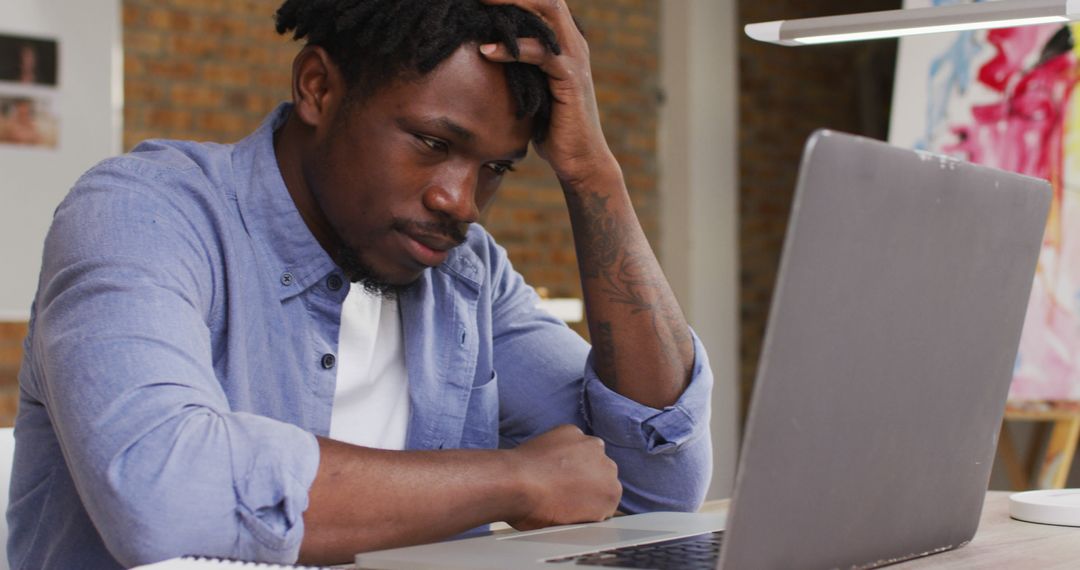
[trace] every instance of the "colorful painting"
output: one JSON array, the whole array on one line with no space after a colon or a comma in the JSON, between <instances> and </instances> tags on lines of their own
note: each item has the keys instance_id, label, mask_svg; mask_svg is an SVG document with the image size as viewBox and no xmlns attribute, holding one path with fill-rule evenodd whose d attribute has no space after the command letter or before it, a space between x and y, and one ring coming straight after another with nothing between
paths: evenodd
<instances>
[{"instance_id":1,"label":"colorful painting","mask_svg":"<svg viewBox=\"0 0 1080 570\"><path fill-rule=\"evenodd\" d=\"M1055 24L912 38L901 41L890 141L896 144L944 153L975 162L1046 179L1053 187L1053 200L1009 396L1014 400L1080 400L1080 194L1080 93L1074 89L1080 76L1080 25ZM904 7L955 4L958 0L908 0Z\"/></svg>"}]
</instances>

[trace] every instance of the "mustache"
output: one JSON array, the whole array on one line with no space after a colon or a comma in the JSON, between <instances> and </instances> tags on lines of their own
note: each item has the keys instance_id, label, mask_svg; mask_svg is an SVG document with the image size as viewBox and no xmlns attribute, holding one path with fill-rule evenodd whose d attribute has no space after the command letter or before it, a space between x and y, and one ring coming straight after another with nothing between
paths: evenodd
<instances>
[{"instance_id":1,"label":"mustache","mask_svg":"<svg viewBox=\"0 0 1080 570\"><path fill-rule=\"evenodd\" d=\"M406 234L430 236L451 241L457 246L465 242L468 224L460 224L449 221L442 222L410 220L402 218L395 218L392 223L392 229Z\"/></svg>"}]
</instances>

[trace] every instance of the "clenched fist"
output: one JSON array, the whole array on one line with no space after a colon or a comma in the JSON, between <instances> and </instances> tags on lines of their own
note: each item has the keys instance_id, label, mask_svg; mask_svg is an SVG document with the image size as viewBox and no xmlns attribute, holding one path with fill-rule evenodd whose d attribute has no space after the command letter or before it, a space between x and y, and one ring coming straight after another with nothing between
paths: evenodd
<instances>
[{"instance_id":1,"label":"clenched fist","mask_svg":"<svg viewBox=\"0 0 1080 570\"><path fill-rule=\"evenodd\" d=\"M523 483L526 499L519 517L506 521L517 530L527 530L562 524L601 521L613 515L621 498L622 487L617 478L617 465L604 454L605 445L601 439L583 434L576 426L562 425L531 440L512 450L519 475Z\"/></svg>"}]
</instances>

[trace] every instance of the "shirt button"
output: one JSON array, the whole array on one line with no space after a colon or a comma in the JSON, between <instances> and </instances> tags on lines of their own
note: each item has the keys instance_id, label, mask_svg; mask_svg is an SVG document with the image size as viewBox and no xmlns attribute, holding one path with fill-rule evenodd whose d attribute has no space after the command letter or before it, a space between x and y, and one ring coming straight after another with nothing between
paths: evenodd
<instances>
[{"instance_id":1,"label":"shirt button","mask_svg":"<svg viewBox=\"0 0 1080 570\"><path fill-rule=\"evenodd\" d=\"M336 362L336 358L332 353L327 353L322 356L321 364L324 369L330 369L334 367Z\"/></svg>"},{"instance_id":2,"label":"shirt button","mask_svg":"<svg viewBox=\"0 0 1080 570\"><path fill-rule=\"evenodd\" d=\"M336 274L331 274L327 279L326 283L328 288L332 291L337 291L341 289L343 285L343 281L341 277Z\"/></svg>"},{"instance_id":3,"label":"shirt button","mask_svg":"<svg viewBox=\"0 0 1080 570\"><path fill-rule=\"evenodd\" d=\"M280 280L282 285L289 286L294 282L294 276L289 272L284 272L281 276Z\"/></svg>"}]
</instances>

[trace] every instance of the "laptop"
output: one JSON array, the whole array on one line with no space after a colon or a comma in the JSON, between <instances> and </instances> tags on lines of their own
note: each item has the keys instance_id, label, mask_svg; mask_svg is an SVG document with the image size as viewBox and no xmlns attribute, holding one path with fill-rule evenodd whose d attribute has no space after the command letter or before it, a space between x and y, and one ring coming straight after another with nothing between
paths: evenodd
<instances>
[{"instance_id":1,"label":"laptop","mask_svg":"<svg viewBox=\"0 0 1080 570\"><path fill-rule=\"evenodd\" d=\"M1052 194L1043 181L830 131L818 131L809 139L804 153L729 513L653 513L613 518L601 523L574 525L357 554L358 567L376 569L617 567L632 568L863 568L890 564L963 546L975 536Z\"/></svg>"}]
</instances>

